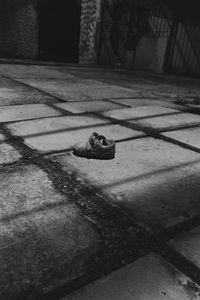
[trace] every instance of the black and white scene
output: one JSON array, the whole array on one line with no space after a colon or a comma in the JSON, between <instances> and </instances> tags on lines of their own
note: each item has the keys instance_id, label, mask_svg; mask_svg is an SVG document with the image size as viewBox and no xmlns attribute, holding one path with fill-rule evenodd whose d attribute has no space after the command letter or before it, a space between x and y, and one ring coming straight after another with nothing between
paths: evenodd
<instances>
[{"instance_id":1,"label":"black and white scene","mask_svg":"<svg viewBox=\"0 0 200 300\"><path fill-rule=\"evenodd\" d=\"M200 0L0 0L0 300L200 300Z\"/></svg>"}]
</instances>

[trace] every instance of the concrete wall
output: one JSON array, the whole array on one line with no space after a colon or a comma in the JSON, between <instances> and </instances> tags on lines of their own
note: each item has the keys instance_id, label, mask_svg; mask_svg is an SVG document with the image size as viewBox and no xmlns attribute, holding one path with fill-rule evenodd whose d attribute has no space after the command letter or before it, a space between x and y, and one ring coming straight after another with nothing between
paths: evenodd
<instances>
[{"instance_id":1,"label":"concrete wall","mask_svg":"<svg viewBox=\"0 0 200 300\"><path fill-rule=\"evenodd\" d=\"M143 36L139 42L139 43L136 49L135 60L134 69L137 70L151 71L159 73L163 73L164 71L163 69L166 50L167 45L167 41L168 39L164 37L151 37Z\"/></svg>"},{"instance_id":2,"label":"concrete wall","mask_svg":"<svg viewBox=\"0 0 200 300\"><path fill-rule=\"evenodd\" d=\"M8 57L33 58L38 58L38 17L37 8L35 4L37 0L13 1L8 0L6 10L2 10L2 3L0 3L0 57ZM101 0L76 0L81 3L81 16L80 33L79 56L80 63L92 64L96 63L100 30L100 16Z\"/></svg>"},{"instance_id":3,"label":"concrete wall","mask_svg":"<svg viewBox=\"0 0 200 300\"><path fill-rule=\"evenodd\" d=\"M12 7L8 8L0 13L0 57L9 57L32 58L36 58L38 53L38 48L37 25L37 15L36 6L32 3L27 3Z\"/></svg>"},{"instance_id":4,"label":"concrete wall","mask_svg":"<svg viewBox=\"0 0 200 300\"><path fill-rule=\"evenodd\" d=\"M82 0L81 17L81 26L80 37L79 58L79 62L83 64L91 64L96 63L97 58L98 46L99 37L100 31L100 21L101 1L103 0Z\"/></svg>"}]
</instances>

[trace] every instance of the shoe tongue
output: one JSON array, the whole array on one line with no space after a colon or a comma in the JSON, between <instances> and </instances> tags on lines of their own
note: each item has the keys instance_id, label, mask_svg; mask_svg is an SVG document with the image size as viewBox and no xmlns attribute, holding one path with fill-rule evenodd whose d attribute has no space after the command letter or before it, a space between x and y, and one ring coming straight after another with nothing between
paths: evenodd
<instances>
[{"instance_id":1,"label":"shoe tongue","mask_svg":"<svg viewBox=\"0 0 200 300\"><path fill-rule=\"evenodd\" d=\"M95 144L95 139L94 135L91 135L89 138L89 140L87 144L90 144L90 148L92 145L92 148Z\"/></svg>"},{"instance_id":2,"label":"shoe tongue","mask_svg":"<svg viewBox=\"0 0 200 300\"><path fill-rule=\"evenodd\" d=\"M86 144L86 148L89 150L94 147L96 146L97 139L94 135L93 133L89 138L88 142Z\"/></svg>"},{"instance_id":3,"label":"shoe tongue","mask_svg":"<svg viewBox=\"0 0 200 300\"><path fill-rule=\"evenodd\" d=\"M91 149L91 147L94 148L92 147L100 146L100 144L103 145L108 145L108 143L106 137L102 135L96 134L98 133L93 133L89 138L87 145L87 149Z\"/></svg>"},{"instance_id":4,"label":"shoe tongue","mask_svg":"<svg viewBox=\"0 0 200 300\"><path fill-rule=\"evenodd\" d=\"M86 146L86 147L87 150L91 150L92 146L93 147L90 142L91 141L88 141L85 146Z\"/></svg>"}]
</instances>

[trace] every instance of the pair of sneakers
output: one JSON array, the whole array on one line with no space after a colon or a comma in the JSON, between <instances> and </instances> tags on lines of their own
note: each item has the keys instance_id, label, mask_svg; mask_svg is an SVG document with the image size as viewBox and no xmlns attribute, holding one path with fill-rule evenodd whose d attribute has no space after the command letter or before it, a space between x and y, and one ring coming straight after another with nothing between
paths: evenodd
<instances>
[{"instance_id":1,"label":"pair of sneakers","mask_svg":"<svg viewBox=\"0 0 200 300\"><path fill-rule=\"evenodd\" d=\"M106 137L95 132L89 137L89 140L84 144L76 144L73 149L73 154L80 157L90 158L99 159L113 159L115 156L115 144L114 140L106 139Z\"/></svg>"}]
</instances>

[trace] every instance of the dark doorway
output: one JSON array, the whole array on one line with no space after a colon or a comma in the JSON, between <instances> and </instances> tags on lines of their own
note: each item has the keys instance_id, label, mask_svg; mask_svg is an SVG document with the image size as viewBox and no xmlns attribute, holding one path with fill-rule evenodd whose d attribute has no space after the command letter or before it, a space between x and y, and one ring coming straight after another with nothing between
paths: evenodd
<instances>
[{"instance_id":1,"label":"dark doorway","mask_svg":"<svg viewBox=\"0 0 200 300\"><path fill-rule=\"evenodd\" d=\"M39 45L39 51L40 59L47 60L70 62L78 62L79 50L80 24L80 0L39 0L38 8L39 12L38 21Z\"/></svg>"}]
</instances>

